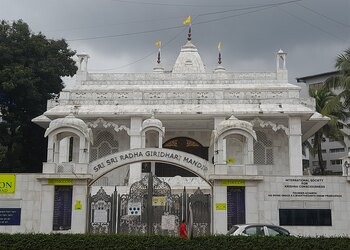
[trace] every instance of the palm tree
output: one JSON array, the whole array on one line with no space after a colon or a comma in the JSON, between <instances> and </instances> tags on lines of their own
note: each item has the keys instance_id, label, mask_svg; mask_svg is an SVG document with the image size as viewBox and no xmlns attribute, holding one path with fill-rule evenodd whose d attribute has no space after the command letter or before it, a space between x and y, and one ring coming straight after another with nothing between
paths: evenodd
<instances>
[{"instance_id":1,"label":"palm tree","mask_svg":"<svg viewBox=\"0 0 350 250\"><path fill-rule=\"evenodd\" d=\"M310 151L313 155L318 154L319 169L321 174L324 175L326 166L323 161L322 152L322 141L324 136L334 139L339 140L343 138L344 134L341 129L348 116L347 108L344 105L340 96L333 93L332 90L325 85L319 87L314 89L309 89L309 96L315 98L316 106L316 111L321 114L330 118L329 122L323 127L314 134L314 137L311 150Z\"/></svg>"},{"instance_id":2,"label":"palm tree","mask_svg":"<svg viewBox=\"0 0 350 250\"><path fill-rule=\"evenodd\" d=\"M342 99L343 97L344 105L348 108L350 108L350 48L348 48L341 54L337 57L335 66L339 71L340 74L336 76L330 77L330 78L326 80L325 85L329 88L339 89L340 93L339 95Z\"/></svg>"}]
</instances>

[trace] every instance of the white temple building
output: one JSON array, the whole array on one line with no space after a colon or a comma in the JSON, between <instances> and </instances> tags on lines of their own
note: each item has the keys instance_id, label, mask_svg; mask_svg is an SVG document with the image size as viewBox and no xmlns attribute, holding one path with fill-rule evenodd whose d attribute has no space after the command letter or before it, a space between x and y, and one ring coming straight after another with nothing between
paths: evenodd
<instances>
[{"instance_id":1,"label":"white temple building","mask_svg":"<svg viewBox=\"0 0 350 250\"><path fill-rule=\"evenodd\" d=\"M276 72L231 72L225 69L220 56L218 66L212 70L206 69L198 51L190 36L181 50L171 70L164 70L159 57L152 73L92 73L88 71L88 54L78 54L79 62L76 83L60 93L59 98L48 102L47 112L32 120L46 130L45 135L48 139L47 161L43 163L43 174L16 174L16 192L5 194L0 193L0 207L20 209L20 223L0 226L0 232L54 232L165 233L176 236L179 222L185 218L194 235L213 234L225 234L232 225L240 223L264 223L284 226L297 235L350 235L350 212L348 208L350 196L349 176L312 176L304 174L302 163L302 143L329 120L316 112L313 99L303 100L299 96L300 88L288 82L288 72L286 66L286 53L280 49L276 54Z\"/></svg>"}]
</instances>

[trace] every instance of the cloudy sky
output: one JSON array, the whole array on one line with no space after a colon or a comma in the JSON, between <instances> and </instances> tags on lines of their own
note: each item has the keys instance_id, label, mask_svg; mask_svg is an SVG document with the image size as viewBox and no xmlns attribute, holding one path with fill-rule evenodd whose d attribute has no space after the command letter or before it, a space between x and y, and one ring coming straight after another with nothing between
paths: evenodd
<instances>
[{"instance_id":1,"label":"cloudy sky","mask_svg":"<svg viewBox=\"0 0 350 250\"><path fill-rule=\"evenodd\" d=\"M215 67L217 60L217 42L221 41L223 64L228 71L238 72L243 71L275 71L275 52L282 48L287 54L287 64L291 83L295 83L295 78L334 70L336 56L350 46L350 0L215 0L57 0L0 0L0 19L13 20L22 19L29 24L33 32L42 32L49 38L65 38L72 49L78 52L86 52L91 56L88 67L90 72L150 72L155 64L157 51L154 41L162 40L162 62L166 69L171 70L181 46L186 42L187 28L181 23L188 15L192 16L193 43L197 46L208 71Z\"/></svg>"}]
</instances>

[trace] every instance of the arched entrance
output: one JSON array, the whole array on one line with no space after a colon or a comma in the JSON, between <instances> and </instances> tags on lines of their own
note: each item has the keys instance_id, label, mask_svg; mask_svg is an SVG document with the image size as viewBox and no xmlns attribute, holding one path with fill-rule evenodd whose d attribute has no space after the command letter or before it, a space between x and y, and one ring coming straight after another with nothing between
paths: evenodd
<instances>
[{"instance_id":1,"label":"arched entrance","mask_svg":"<svg viewBox=\"0 0 350 250\"><path fill-rule=\"evenodd\" d=\"M203 159L208 160L208 147L204 147L197 141L191 138L187 137L178 137L170 139L163 144L163 148L167 148L184 152L197 156ZM172 177L177 175L185 177L192 177L197 176L191 172L179 167L165 163L156 163L155 166L154 174L159 177ZM143 172L151 172L151 164L147 163L143 165Z\"/></svg>"},{"instance_id":2,"label":"arched entrance","mask_svg":"<svg viewBox=\"0 0 350 250\"><path fill-rule=\"evenodd\" d=\"M210 193L205 194L199 188L195 193L188 194L185 187L180 193L173 194L169 184L155 176L151 172L139 181L132 184L128 193L118 193L116 189L113 193L109 194L101 187L97 194L90 196L89 202L90 206L89 212L88 231L94 233L96 232L134 234L149 234L178 235L179 224L183 218L188 222L191 230L194 236L205 235L210 234L211 224L211 197ZM175 150L159 148L153 149L135 149L110 155L91 163L88 170L93 174L93 179L90 184L94 183L97 179L112 170L119 167L136 162L150 161L171 164L181 167L194 174L202 178L210 185L209 179L209 175L213 173L214 169L212 164L194 155Z\"/></svg>"}]
</instances>

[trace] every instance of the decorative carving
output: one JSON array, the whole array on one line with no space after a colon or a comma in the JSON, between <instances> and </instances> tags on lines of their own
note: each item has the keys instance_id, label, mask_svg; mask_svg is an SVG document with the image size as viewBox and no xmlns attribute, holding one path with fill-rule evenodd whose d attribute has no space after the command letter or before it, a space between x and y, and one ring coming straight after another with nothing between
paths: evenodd
<instances>
[{"instance_id":1,"label":"decorative carving","mask_svg":"<svg viewBox=\"0 0 350 250\"><path fill-rule=\"evenodd\" d=\"M258 91L260 92L251 92L250 94L251 98L257 99L261 98L261 96L262 92Z\"/></svg>"},{"instance_id":2,"label":"decorative carving","mask_svg":"<svg viewBox=\"0 0 350 250\"><path fill-rule=\"evenodd\" d=\"M129 93L127 92L120 92L116 93L116 98L119 99L127 99L129 97Z\"/></svg>"},{"instance_id":3,"label":"decorative carving","mask_svg":"<svg viewBox=\"0 0 350 250\"><path fill-rule=\"evenodd\" d=\"M149 93L150 92L144 94L144 95L146 99L161 99L162 95L162 93L160 92L153 92Z\"/></svg>"},{"instance_id":4,"label":"decorative carving","mask_svg":"<svg viewBox=\"0 0 350 250\"><path fill-rule=\"evenodd\" d=\"M287 134L285 135L289 135L289 131L288 127L287 127L283 125L274 123L270 121L264 121L257 117L249 122L253 123L251 124L256 124L263 128L266 127L270 126L271 127L273 131L282 130Z\"/></svg>"},{"instance_id":5,"label":"decorative carving","mask_svg":"<svg viewBox=\"0 0 350 250\"><path fill-rule=\"evenodd\" d=\"M96 121L92 122L87 122L87 124L89 127L96 128L99 126L101 126L105 128L113 127L113 129L117 132L122 131L120 130L125 130L129 136L130 129L128 128L124 125L120 125L120 126L114 123L115 122L106 121L102 118L98 118Z\"/></svg>"},{"instance_id":6,"label":"decorative carving","mask_svg":"<svg viewBox=\"0 0 350 250\"><path fill-rule=\"evenodd\" d=\"M283 96L283 92L281 91L272 91L271 94L271 98L282 98Z\"/></svg>"},{"instance_id":7,"label":"decorative carving","mask_svg":"<svg viewBox=\"0 0 350 250\"><path fill-rule=\"evenodd\" d=\"M169 97L171 98L178 99L184 99L185 95L185 93L183 92L171 92L173 93L169 93Z\"/></svg>"},{"instance_id":8,"label":"decorative carving","mask_svg":"<svg viewBox=\"0 0 350 250\"><path fill-rule=\"evenodd\" d=\"M240 92L230 92L228 93L229 97L229 98L238 99L240 98Z\"/></svg>"},{"instance_id":9,"label":"decorative carving","mask_svg":"<svg viewBox=\"0 0 350 250\"><path fill-rule=\"evenodd\" d=\"M98 93L96 97L97 97L97 100L107 100L108 98L108 93Z\"/></svg>"},{"instance_id":10,"label":"decorative carving","mask_svg":"<svg viewBox=\"0 0 350 250\"><path fill-rule=\"evenodd\" d=\"M208 96L209 92L205 91L206 92L197 92L197 98L200 99L206 99L210 96Z\"/></svg>"}]
</instances>

